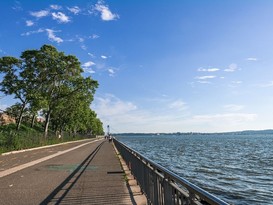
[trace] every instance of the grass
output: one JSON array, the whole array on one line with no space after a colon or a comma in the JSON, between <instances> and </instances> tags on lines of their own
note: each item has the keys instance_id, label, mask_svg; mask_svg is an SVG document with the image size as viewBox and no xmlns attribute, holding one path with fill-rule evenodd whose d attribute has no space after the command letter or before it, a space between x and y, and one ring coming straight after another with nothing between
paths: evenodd
<instances>
[{"instance_id":1,"label":"grass","mask_svg":"<svg viewBox=\"0 0 273 205\"><path fill-rule=\"evenodd\" d=\"M43 130L41 126L37 125L33 128L28 127L30 126L25 125L21 125L20 130L16 131L16 125L14 124L10 124L8 125L0 126L0 154L3 153L16 150L20 150L30 148L48 145L56 144L64 142L78 140L83 139L88 137L84 136L72 136L67 133L66 133L60 138L56 137L55 133L53 132L49 132L47 137L45 138L42 130Z\"/></svg>"},{"instance_id":2,"label":"grass","mask_svg":"<svg viewBox=\"0 0 273 205\"><path fill-rule=\"evenodd\" d=\"M126 183L130 182L129 181L128 177L126 173L124 173L123 178Z\"/></svg>"}]
</instances>

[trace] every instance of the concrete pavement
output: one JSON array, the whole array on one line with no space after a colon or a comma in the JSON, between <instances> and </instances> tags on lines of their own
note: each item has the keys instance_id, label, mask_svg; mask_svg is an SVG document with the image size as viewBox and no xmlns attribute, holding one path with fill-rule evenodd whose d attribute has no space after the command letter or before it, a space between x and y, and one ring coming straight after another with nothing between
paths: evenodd
<instances>
[{"instance_id":1,"label":"concrete pavement","mask_svg":"<svg viewBox=\"0 0 273 205\"><path fill-rule=\"evenodd\" d=\"M66 204L107 204L126 205L137 204L135 200L129 192L124 173L121 166L118 158L111 143L103 140L87 144L81 147L53 158L16 172L7 176L0 178L0 194L1 204L15 204ZM18 155L0 156L0 163L2 170L10 168L8 165L9 159L16 158L19 164L25 163L29 157L24 157L27 152L21 153L22 159ZM31 151L26 156L32 156ZM34 156L44 155L39 153ZM46 150L40 150L43 154ZM60 152L55 150L51 152ZM2 166L4 161L5 166ZM57 148L62 150L64 148Z\"/></svg>"}]
</instances>

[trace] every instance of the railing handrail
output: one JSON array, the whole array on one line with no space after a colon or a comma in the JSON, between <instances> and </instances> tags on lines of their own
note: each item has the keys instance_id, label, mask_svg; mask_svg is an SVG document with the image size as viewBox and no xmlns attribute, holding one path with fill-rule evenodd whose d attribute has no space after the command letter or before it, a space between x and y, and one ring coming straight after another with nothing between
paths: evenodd
<instances>
[{"instance_id":1,"label":"railing handrail","mask_svg":"<svg viewBox=\"0 0 273 205\"><path fill-rule=\"evenodd\" d=\"M118 143L130 152L140 159L151 165L152 167L162 173L169 178L174 181L178 184L180 184L184 187L200 197L208 202L212 204L223 205L228 205L230 204L226 202L213 195L201 188L195 185L182 177L181 177L173 172L151 160L139 153L133 149L128 147L128 146L121 142L116 139L113 140Z\"/></svg>"}]
</instances>

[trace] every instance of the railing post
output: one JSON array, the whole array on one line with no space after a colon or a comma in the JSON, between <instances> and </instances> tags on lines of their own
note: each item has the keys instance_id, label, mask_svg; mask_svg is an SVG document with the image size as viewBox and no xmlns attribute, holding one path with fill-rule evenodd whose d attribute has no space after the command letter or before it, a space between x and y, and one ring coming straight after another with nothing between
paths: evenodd
<instances>
[{"instance_id":1,"label":"railing post","mask_svg":"<svg viewBox=\"0 0 273 205\"><path fill-rule=\"evenodd\" d=\"M156 168L154 166L153 168L153 174L154 188L153 186L154 190L154 202L155 204L159 204L159 200L158 185L158 180L156 172Z\"/></svg>"},{"instance_id":2,"label":"railing post","mask_svg":"<svg viewBox=\"0 0 273 205\"><path fill-rule=\"evenodd\" d=\"M170 182L169 179L169 177L165 175L164 178L163 187L164 185L163 189L164 187L164 204L168 205L166 204L171 205L172 203L172 189L169 182Z\"/></svg>"},{"instance_id":3,"label":"railing post","mask_svg":"<svg viewBox=\"0 0 273 205\"><path fill-rule=\"evenodd\" d=\"M195 195L190 189L189 194L189 204L192 205L194 204L195 196Z\"/></svg>"}]
</instances>

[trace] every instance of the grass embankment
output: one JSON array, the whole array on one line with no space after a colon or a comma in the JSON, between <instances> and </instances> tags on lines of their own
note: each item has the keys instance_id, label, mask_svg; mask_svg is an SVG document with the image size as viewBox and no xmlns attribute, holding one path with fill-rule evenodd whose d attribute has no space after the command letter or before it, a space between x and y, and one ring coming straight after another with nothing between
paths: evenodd
<instances>
[{"instance_id":1,"label":"grass embankment","mask_svg":"<svg viewBox=\"0 0 273 205\"><path fill-rule=\"evenodd\" d=\"M27 127L29 126L21 125L21 126L19 131L16 130L16 125L14 124L8 124L10 125L0 126L0 154L11 151L24 149L42 146L61 143L64 142L78 140L87 138L87 136L73 136L66 133L60 138L56 137L55 133L51 132L47 134L49 135L45 138L42 129L42 127L36 126L33 128Z\"/></svg>"}]
</instances>

